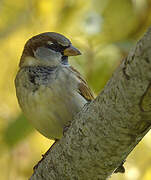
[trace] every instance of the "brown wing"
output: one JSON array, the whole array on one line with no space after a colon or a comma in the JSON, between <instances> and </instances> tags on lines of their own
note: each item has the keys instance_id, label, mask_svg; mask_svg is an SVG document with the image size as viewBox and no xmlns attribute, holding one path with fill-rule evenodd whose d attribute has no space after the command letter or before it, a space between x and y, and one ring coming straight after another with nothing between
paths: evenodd
<instances>
[{"instance_id":1,"label":"brown wing","mask_svg":"<svg viewBox=\"0 0 151 180\"><path fill-rule=\"evenodd\" d=\"M87 101L90 101L94 99L94 98L93 94L91 90L88 86L86 81L84 80L79 72L71 66L70 67L72 70L81 81L79 84L78 91L79 89L79 94L84 97Z\"/></svg>"}]
</instances>

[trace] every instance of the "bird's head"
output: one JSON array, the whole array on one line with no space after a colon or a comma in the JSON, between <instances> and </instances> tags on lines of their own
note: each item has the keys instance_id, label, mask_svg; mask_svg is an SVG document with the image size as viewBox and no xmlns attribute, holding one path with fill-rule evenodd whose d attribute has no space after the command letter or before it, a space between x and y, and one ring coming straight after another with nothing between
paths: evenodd
<instances>
[{"instance_id":1,"label":"bird's head","mask_svg":"<svg viewBox=\"0 0 151 180\"><path fill-rule=\"evenodd\" d=\"M21 67L26 66L47 65L45 66L55 66L61 63L61 64L68 65L68 56L76 56L81 54L80 51L73 46L72 45L69 39L68 39L64 36L58 33L52 32L44 32L46 33L42 33L33 37L27 41L24 47L24 49L21 57L19 66Z\"/></svg>"}]
</instances>

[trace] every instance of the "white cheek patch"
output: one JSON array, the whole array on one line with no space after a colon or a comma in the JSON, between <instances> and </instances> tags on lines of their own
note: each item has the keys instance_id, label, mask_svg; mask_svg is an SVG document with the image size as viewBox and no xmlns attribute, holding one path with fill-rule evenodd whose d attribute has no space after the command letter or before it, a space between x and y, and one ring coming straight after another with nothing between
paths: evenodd
<instances>
[{"instance_id":1,"label":"white cheek patch","mask_svg":"<svg viewBox=\"0 0 151 180\"><path fill-rule=\"evenodd\" d=\"M35 50L37 51L34 51L34 55L37 59L42 60L52 60L58 58L56 59L60 59L61 58L61 54L57 52L47 48L43 47L40 47Z\"/></svg>"},{"instance_id":2,"label":"white cheek patch","mask_svg":"<svg viewBox=\"0 0 151 180\"><path fill-rule=\"evenodd\" d=\"M62 57L61 53L57 52L45 47L38 47L34 53L35 58L39 61L39 63L51 66L56 66L61 63L61 57Z\"/></svg>"}]
</instances>

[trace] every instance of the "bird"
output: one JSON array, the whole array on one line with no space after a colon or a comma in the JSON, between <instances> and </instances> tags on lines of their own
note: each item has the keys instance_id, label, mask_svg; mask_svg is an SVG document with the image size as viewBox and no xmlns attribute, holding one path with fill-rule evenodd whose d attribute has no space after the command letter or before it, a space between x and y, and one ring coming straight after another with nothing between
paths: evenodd
<instances>
[{"instance_id":1,"label":"bird","mask_svg":"<svg viewBox=\"0 0 151 180\"><path fill-rule=\"evenodd\" d=\"M86 104L94 100L94 96L92 92L87 83L78 71L68 63L68 57L73 56L81 55L80 51L72 45L71 41L63 35L55 32L45 32L34 36L26 42L20 59L19 68L15 79L16 95L20 106L23 112L27 118L32 124L41 134L50 139L57 141L63 137L64 131L70 124L75 114L79 112ZM125 172L124 165L123 167L124 162L122 162L119 167L115 171L115 173L119 172L123 173ZM44 159L48 152L52 149L50 148L43 157ZM35 170L39 164L42 160L35 166Z\"/></svg>"},{"instance_id":2,"label":"bird","mask_svg":"<svg viewBox=\"0 0 151 180\"><path fill-rule=\"evenodd\" d=\"M48 138L56 141L62 138L64 130L71 122L75 114L79 112L85 104L91 102L94 98L93 94L87 83L78 71L68 63L68 57L73 56L81 55L80 51L72 45L71 41L63 35L55 32L45 32L40 34L36 35L31 38L26 42L20 59L19 68L15 79L16 95L20 106L24 114L31 123L35 129L36 129L43 135Z\"/></svg>"}]
</instances>

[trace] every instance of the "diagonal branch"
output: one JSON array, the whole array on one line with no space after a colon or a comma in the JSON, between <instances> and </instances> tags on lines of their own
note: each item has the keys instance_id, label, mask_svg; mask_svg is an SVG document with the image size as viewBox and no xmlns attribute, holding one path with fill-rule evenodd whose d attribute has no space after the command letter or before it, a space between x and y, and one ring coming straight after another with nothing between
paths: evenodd
<instances>
[{"instance_id":1,"label":"diagonal branch","mask_svg":"<svg viewBox=\"0 0 151 180\"><path fill-rule=\"evenodd\" d=\"M35 180L45 179L50 180L69 180L73 179L78 180L106 180L129 154L149 130L151 127L151 52L151 27L141 40L137 43L135 48L131 50L128 56L117 69L103 90L93 102L83 108L83 110L78 114L76 116L70 127L63 138L54 146L44 160L39 165L30 179Z\"/></svg>"}]
</instances>

